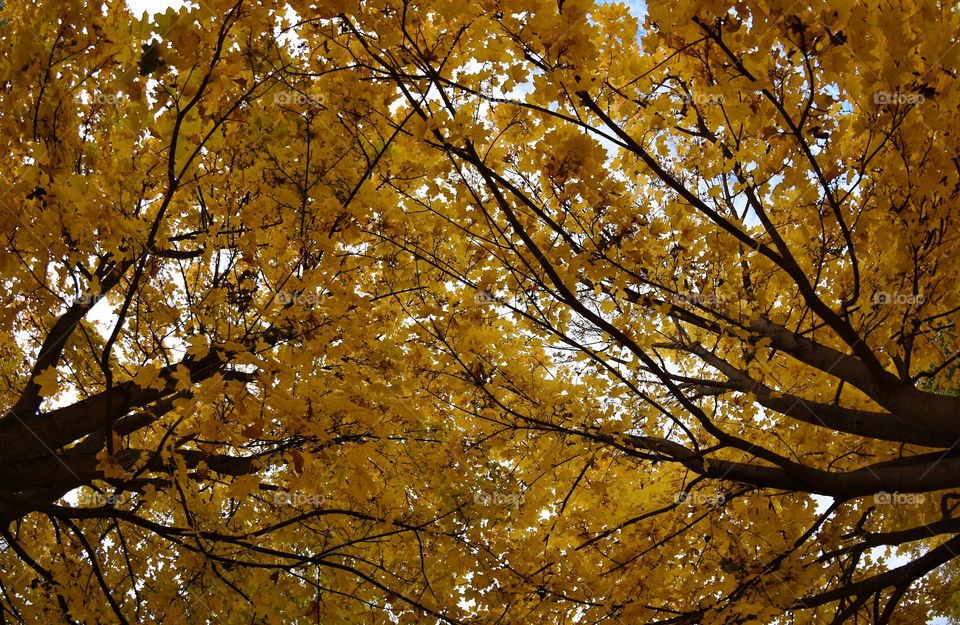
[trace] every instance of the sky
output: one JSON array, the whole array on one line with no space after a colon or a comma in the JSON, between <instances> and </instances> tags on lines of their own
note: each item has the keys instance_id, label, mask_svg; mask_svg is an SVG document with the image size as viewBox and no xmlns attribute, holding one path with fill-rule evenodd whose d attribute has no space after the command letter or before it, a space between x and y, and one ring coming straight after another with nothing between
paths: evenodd
<instances>
[{"instance_id":1,"label":"sky","mask_svg":"<svg viewBox=\"0 0 960 625\"><path fill-rule=\"evenodd\" d=\"M134 14L140 16L144 12L150 13L163 12L167 7L179 8L186 3L182 0L127 0L126 4Z\"/></svg>"}]
</instances>

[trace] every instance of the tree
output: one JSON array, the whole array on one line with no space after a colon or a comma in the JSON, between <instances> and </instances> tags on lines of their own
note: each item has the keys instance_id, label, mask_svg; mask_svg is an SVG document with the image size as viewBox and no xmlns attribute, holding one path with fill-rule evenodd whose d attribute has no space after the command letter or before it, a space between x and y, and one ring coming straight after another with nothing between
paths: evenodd
<instances>
[{"instance_id":1,"label":"tree","mask_svg":"<svg viewBox=\"0 0 960 625\"><path fill-rule=\"evenodd\" d=\"M250 2L235 0L134 19L122 4L14 3L2 8L4 172L2 193L4 310L0 511L5 519L1 605L4 622L374 622L915 623L954 611L960 547L957 361L954 206L958 193L956 8L921 1L890 10L877 4L694 3L651 5L642 25L623 6L584 2Z\"/></svg>"}]
</instances>

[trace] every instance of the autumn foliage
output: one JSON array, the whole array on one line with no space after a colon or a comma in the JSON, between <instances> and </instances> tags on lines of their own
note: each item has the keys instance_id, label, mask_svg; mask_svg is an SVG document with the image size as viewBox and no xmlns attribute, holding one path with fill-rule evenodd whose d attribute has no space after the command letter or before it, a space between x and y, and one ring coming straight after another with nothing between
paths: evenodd
<instances>
[{"instance_id":1,"label":"autumn foliage","mask_svg":"<svg viewBox=\"0 0 960 625\"><path fill-rule=\"evenodd\" d=\"M0 11L0 281L4 292L0 314L0 623L575 623L724 624L919 623L960 613L960 424L958 247L960 8L937 2L660 1L633 6L574 0L203 1L138 17L119 1L9 0Z\"/></svg>"}]
</instances>

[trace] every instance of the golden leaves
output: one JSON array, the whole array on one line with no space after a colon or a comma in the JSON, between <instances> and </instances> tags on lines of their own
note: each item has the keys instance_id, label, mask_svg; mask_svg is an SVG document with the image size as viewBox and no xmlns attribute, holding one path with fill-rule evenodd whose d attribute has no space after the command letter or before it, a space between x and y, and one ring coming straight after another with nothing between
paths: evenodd
<instances>
[{"instance_id":1,"label":"golden leaves","mask_svg":"<svg viewBox=\"0 0 960 625\"><path fill-rule=\"evenodd\" d=\"M260 478L255 475L244 475L233 478L225 492L226 496L239 500L247 499L253 493L258 492L260 484Z\"/></svg>"},{"instance_id":2,"label":"golden leaves","mask_svg":"<svg viewBox=\"0 0 960 625\"><path fill-rule=\"evenodd\" d=\"M162 368L158 363L151 363L139 369L137 373L133 378L133 382L142 388L160 390L166 386L166 382L160 375Z\"/></svg>"},{"instance_id":3,"label":"golden leaves","mask_svg":"<svg viewBox=\"0 0 960 625\"><path fill-rule=\"evenodd\" d=\"M540 621L660 618L652 607L716 606L715 597L751 583L737 612L770 621L797 593L764 572L761 558L788 548L812 522L813 506L796 495L768 504L769 492L702 506L713 485L690 482L734 461L776 472L759 448L817 468L844 471L892 454L891 447L796 419L758 404L788 397L877 411L867 394L801 362L749 324L764 318L823 346L850 352L796 279L802 274L828 311L855 288L844 222L858 255L860 300L840 315L883 359L884 370L934 368L958 347L946 321L955 305L951 207L957 178L948 144L955 135L954 53L942 54L950 35L924 38L921 17L881 16L851 4L798 6L785 16L779 5L665 4L651 6L641 45L626 7L573 1L290 4L297 15L260 3L205 2L199 10L168 11L142 24L90 13L89 31L102 30L100 51L55 41L49 28L5 58L4 131L10 154L3 190L14 199L0 269L15 298L5 317L4 370L11 398L28 373L26 335L32 348L81 288L108 296L107 319L120 325L107 365L129 393L111 417L133 430L111 443L143 451L135 480L116 457L95 456L105 478L143 493L135 513L155 525L82 518L83 530L105 536L104 568L125 610L141 592L150 606L185 603L189 620L208 593L215 620L290 619L293 613L328 622L369 619L371 605L391 605L397 622L427 618L398 606L397 590L453 615L482 618L507 604ZM62 359L35 378L42 395L96 397L104 388L102 332L91 322L72 337ZM55 520L37 515L19 524L32 550L57 543L68 555L38 555L62 580L80 579L81 548L53 539ZM810 549L783 565L785 579L819 587L840 574ZM103 405L84 415L90 427L60 451L94 444ZM925 508L884 517L891 530L928 518ZM317 598L314 583L358 599L347 608ZM102 608L71 592L67 602L92 622ZM844 527L822 533L834 548L858 518L845 510ZM111 267L130 259L145 270L110 279ZM897 297L919 292L929 299L921 306L895 308ZM695 344L739 373L699 359ZM234 588L257 604L239 615ZM920 324L907 365L903 350L915 321ZM353 565L389 592L333 565ZM125 563L116 525L135 557ZM580 89L597 100L595 111L574 94ZM890 293L893 304L869 300L878 291ZM471 612L447 597L473 599ZM900 101L922 90L929 102Z\"/></svg>"},{"instance_id":4,"label":"golden leaves","mask_svg":"<svg viewBox=\"0 0 960 625\"><path fill-rule=\"evenodd\" d=\"M56 366L50 366L45 369L34 377L34 382L40 386L40 395L47 398L55 396L60 388Z\"/></svg>"},{"instance_id":5,"label":"golden leaves","mask_svg":"<svg viewBox=\"0 0 960 625\"><path fill-rule=\"evenodd\" d=\"M127 469L118 461L116 457L108 454L106 448L97 453L96 457L97 461L96 470L102 474L104 478L122 478L127 477ZM116 436L116 433L111 433L111 436Z\"/></svg>"}]
</instances>

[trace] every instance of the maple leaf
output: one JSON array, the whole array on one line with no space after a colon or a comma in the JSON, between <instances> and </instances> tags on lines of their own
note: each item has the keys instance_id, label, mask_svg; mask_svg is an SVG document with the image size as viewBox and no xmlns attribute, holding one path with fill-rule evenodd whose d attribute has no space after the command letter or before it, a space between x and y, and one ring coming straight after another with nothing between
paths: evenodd
<instances>
[{"instance_id":1,"label":"maple leaf","mask_svg":"<svg viewBox=\"0 0 960 625\"><path fill-rule=\"evenodd\" d=\"M45 369L38 375L34 377L34 382L39 385L39 392L42 397L52 397L60 390L59 377L55 366L50 366Z\"/></svg>"}]
</instances>

